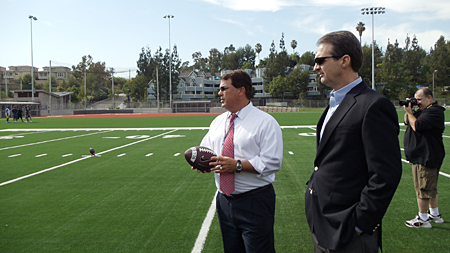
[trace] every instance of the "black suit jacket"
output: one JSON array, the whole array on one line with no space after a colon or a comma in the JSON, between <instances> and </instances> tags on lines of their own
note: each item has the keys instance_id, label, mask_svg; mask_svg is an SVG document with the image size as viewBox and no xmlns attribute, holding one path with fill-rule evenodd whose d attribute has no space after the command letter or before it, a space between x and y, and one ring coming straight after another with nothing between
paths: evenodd
<instances>
[{"instance_id":1,"label":"black suit jacket","mask_svg":"<svg viewBox=\"0 0 450 253\"><path fill-rule=\"evenodd\" d=\"M317 125L317 151L314 163L315 167L308 184L307 190L305 194L305 211L310 229L316 236L320 246L333 250L341 248L350 242L355 232L355 225L365 233L370 234L378 228L400 181L402 171L401 156L398 138L399 130L398 117L394 106L388 99L368 87L365 82L361 82L347 94L327 124L320 142L320 133L328 108L324 112Z\"/></svg>"}]
</instances>

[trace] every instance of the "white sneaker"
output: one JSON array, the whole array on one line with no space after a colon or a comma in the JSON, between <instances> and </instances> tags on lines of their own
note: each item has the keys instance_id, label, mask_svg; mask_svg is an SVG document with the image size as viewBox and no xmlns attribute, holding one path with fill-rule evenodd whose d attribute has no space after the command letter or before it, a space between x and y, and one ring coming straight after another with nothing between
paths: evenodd
<instances>
[{"instance_id":1,"label":"white sneaker","mask_svg":"<svg viewBox=\"0 0 450 253\"><path fill-rule=\"evenodd\" d=\"M428 219L425 221L421 220L419 216L417 214L416 217L413 219L405 222L405 225L409 227L416 228L432 228L431 224L430 223L430 219Z\"/></svg>"},{"instance_id":2,"label":"white sneaker","mask_svg":"<svg viewBox=\"0 0 450 253\"><path fill-rule=\"evenodd\" d=\"M440 214L437 216L435 216L431 215L429 211L428 212L428 218L430 222L440 223L444 223L444 221Z\"/></svg>"}]
</instances>

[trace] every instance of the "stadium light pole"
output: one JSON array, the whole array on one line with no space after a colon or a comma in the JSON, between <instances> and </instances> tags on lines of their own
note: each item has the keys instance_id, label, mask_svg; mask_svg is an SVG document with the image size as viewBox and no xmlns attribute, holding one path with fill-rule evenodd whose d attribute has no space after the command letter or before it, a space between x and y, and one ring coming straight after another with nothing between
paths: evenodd
<instances>
[{"instance_id":1,"label":"stadium light pole","mask_svg":"<svg viewBox=\"0 0 450 253\"><path fill-rule=\"evenodd\" d=\"M367 15L371 14L372 16L372 89L376 90L375 89L375 85L374 70L374 45L375 47L374 40L374 15L377 14L384 14L385 12L385 8L383 7L370 7L368 8L362 8L361 10L361 14L364 15L366 14Z\"/></svg>"},{"instance_id":2,"label":"stadium light pole","mask_svg":"<svg viewBox=\"0 0 450 253\"><path fill-rule=\"evenodd\" d=\"M52 81L51 70L51 59L49 62L49 99L47 108L48 110L48 115L51 115L51 85Z\"/></svg>"},{"instance_id":3,"label":"stadium light pole","mask_svg":"<svg viewBox=\"0 0 450 253\"><path fill-rule=\"evenodd\" d=\"M172 19L175 17L172 15L167 15L162 18L167 18L169 21L169 58L170 56L169 63L169 83L170 101L170 108L172 111L172 85L171 70L172 56L171 49L170 32L170 19Z\"/></svg>"},{"instance_id":4,"label":"stadium light pole","mask_svg":"<svg viewBox=\"0 0 450 253\"><path fill-rule=\"evenodd\" d=\"M435 86L435 74L437 71L438 70L434 70L433 73L433 96L435 96L435 88L434 90Z\"/></svg>"},{"instance_id":5,"label":"stadium light pole","mask_svg":"<svg viewBox=\"0 0 450 253\"><path fill-rule=\"evenodd\" d=\"M32 100L34 103L34 92L35 94L34 85L34 72L33 55L33 49L32 28L32 20L37 21L37 18L35 16L29 15L30 22L31 34L31 61L32 67L31 71L32 89Z\"/></svg>"}]
</instances>

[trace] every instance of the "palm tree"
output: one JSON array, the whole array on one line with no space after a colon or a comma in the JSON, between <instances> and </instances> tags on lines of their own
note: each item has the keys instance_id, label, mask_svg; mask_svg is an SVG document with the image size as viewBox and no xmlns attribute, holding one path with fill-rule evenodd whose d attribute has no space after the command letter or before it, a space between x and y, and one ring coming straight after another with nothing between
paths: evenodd
<instances>
[{"instance_id":1,"label":"palm tree","mask_svg":"<svg viewBox=\"0 0 450 253\"><path fill-rule=\"evenodd\" d=\"M362 41L361 40L362 34L365 30L365 24L363 22L359 22L357 25L356 29L359 33L360 39L360 44L362 44Z\"/></svg>"},{"instance_id":2,"label":"palm tree","mask_svg":"<svg viewBox=\"0 0 450 253\"><path fill-rule=\"evenodd\" d=\"M260 63L260 60L259 55L262 50L262 45L259 43L258 42L255 46L255 50L258 55L258 60Z\"/></svg>"},{"instance_id":3,"label":"palm tree","mask_svg":"<svg viewBox=\"0 0 450 253\"><path fill-rule=\"evenodd\" d=\"M295 49L297 46L297 41L296 40L292 40L291 45L291 46L293 49L293 53L295 53Z\"/></svg>"}]
</instances>

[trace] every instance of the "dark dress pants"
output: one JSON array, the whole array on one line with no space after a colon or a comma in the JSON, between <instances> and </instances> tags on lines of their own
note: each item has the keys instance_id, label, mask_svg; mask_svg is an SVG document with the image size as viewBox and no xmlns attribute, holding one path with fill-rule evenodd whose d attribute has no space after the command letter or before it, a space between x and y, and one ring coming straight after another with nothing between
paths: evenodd
<instances>
[{"instance_id":1,"label":"dark dress pants","mask_svg":"<svg viewBox=\"0 0 450 253\"><path fill-rule=\"evenodd\" d=\"M219 192L216 199L216 204L218 217L221 230L224 248L224 253L238 253L242 252L253 253L275 252L274 241L274 225L275 203L275 192L271 183L270 185L239 195L229 197Z\"/></svg>"}]
</instances>

